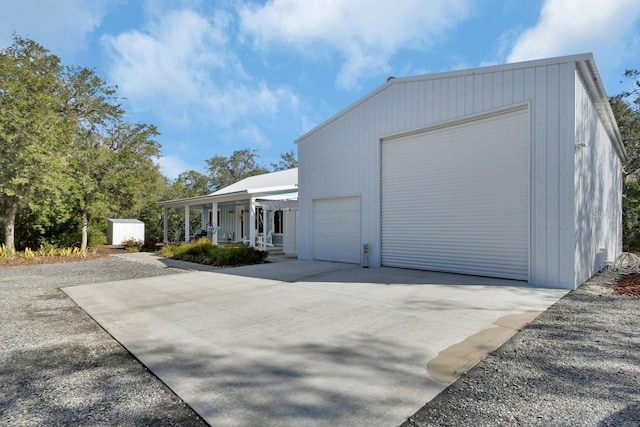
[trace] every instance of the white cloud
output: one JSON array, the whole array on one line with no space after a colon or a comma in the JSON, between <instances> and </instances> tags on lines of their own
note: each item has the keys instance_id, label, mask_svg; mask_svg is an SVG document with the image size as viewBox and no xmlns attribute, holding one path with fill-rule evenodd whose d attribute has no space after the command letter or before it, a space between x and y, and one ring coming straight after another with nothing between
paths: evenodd
<instances>
[{"instance_id":1,"label":"white cloud","mask_svg":"<svg viewBox=\"0 0 640 427\"><path fill-rule=\"evenodd\" d=\"M282 107L295 103L296 97L288 88L272 87L247 75L240 60L229 46L229 34L232 17L219 10L211 16L204 16L191 10L165 12L154 11L154 20L143 30L134 30L114 36L107 35L102 38L113 60L110 77L136 110L150 110L160 115L162 119L183 127L206 122L226 126L250 113L268 115L273 114Z\"/></svg>"},{"instance_id":2,"label":"white cloud","mask_svg":"<svg viewBox=\"0 0 640 427\"><path fill-rule=\"evenodd\" d=\"M188 165L183 160L176 156L168 155L170 156L163 156L158 159L158 163L160 166L161 172L167 177L172 180L177 178L179 174L189 169Z\"/></svg>"},{"instance_id":3,"label":"white cloud","mask_svg":"<svg viewBox=\"0 0 640 427\"><path fill-rule=\"evenodd\" d=\"M636 0L618 0L596 1L572 0L545 0L538 22L532 27L524 31L517 39L507 58L507 62L512 62L577 53L593 52L600 64L618 63L625 55L625 44L629 43L628 32L640 16L640 2Z\"/></svg>"},{"instance_id":4,"label":"white cloud","mask_svg":"<svg viewBox=\"0 0 640 427\"><path fill-rule=\"evenodd\" d=\"M271 142L261 131L257 126L253 124L249 124L243 129L238 132L238 136L247 143L247 146L256 148L261 149L267 149L271 147Z\"/></svg>"},{"instance_id":5,"label":"white cloud","mask_svg":"<svg viewBox=\"0 0 640 427\"><path fill-rule=\"evenodd\" d=\"M342 88L356 88L360 79L366 74L381 75L389 72L389 60L400 48L423 49L430 47L449 30L467 18L469 11L469 0L380 0L373 3L367 0L340 1L332 0L300 1L296 0L269 0L265 5L245 4L239 8L242 32L254 38L257 47L268 49L273 45L292 46L304 54L321 56L329 52L338 52L344 60L335 83Z\"/></svg>"},{"instance_id":6,"label":"white cloud","mask_svg":"<svg viewBox=\"0 0 640 427\"><path fill-rule=\"evenodd\" d=\"M106 1L102 0L89 1L83 0L22 0L18 1L3 1L0 16L0 45L5 46L11 44L11 36L14 32L24 37L30 38L42 44L53 53L59 55L72 54L85 48L86 37L97 28L107 12Z\"/></svg>"}]
</instances>

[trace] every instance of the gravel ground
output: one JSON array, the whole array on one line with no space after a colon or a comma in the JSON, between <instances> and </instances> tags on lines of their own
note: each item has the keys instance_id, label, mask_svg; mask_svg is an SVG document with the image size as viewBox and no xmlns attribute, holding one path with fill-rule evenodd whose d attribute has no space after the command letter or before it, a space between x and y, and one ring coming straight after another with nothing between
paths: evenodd
<instances>
[{"instance_id":1,"label":"gravel ground","mask_svg":"<svg viewBox=\"0 0 640 427\"><path fill-rule=\"evenodd\" d=\"M568 294L528 326L431 401L405 422L402 427L443 426L640 426L640 299L612 295L612 286L616 277L611 273L601 273L574 292Z\"/></svg>"},{"instance_id":2,"label":"gravel ground","mask_svg":"<svg viewBox=\"0 0 640 427\"><path fill-rule=\"evenodd\" d=\"M65 286L180 273L178 269L158 267L111 257L99 260L25 267L0 268L0 425L105 425L136 426L207 425L194 412L58 289ZM640 299L612 295L613 274L601 274L565 297L406 421L402 426L635 426L640 425Z\"/></svg>"},{"instance_id":3,"label":"gravel ground","mask_svg":"<svg viewBox=\"0 0 640 427\"><path fill-rule=\"evenodd\" d=\"M189 407L58 289L65 286L180 273L182 270L146 265L112 257L97 260L45 265L0 268L0 425L7 426L107 425L130 426L152 425L157 426L207 425Z\"/></svg>"}]
</instances>

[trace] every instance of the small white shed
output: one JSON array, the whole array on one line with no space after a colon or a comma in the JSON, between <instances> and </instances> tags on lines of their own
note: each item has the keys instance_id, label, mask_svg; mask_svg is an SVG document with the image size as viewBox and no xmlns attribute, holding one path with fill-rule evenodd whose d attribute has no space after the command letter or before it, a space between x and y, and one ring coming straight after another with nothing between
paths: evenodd
<instances>
[{"instance_id":1,"label":"small white shed","mask_svg":"<svg viewBox=\"0 0 640 427\"><path fill-rule=\"evenodd\" d=\"M299 248L299 258L361 263L366 243L370 267L386 266L451 272L516 279L539 285L572 289L585 281L621 252L621 206L622 166L627 156L592 54L570 56L412 77L392 79L362 99L299 138Z\"/></svg>"},{"instance_id":2,"label":"small white shed","mask_svg":"<svg viewBox=\"0 0 640 427\"><path fill-rule=\"evenodd\" d=\"M107 218L107 241L109 245L120 245L125 241L131 239L144 242L145 238L145 223L136 219L117 219Z\"/></svg>"}]
</instances>

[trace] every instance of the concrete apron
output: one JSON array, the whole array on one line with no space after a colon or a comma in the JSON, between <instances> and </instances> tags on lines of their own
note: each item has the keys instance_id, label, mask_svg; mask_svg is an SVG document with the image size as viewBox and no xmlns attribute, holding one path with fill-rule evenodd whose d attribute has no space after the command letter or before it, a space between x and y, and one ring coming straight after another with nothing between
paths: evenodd
<instances>
[{"instance_id":1,"label":"concrete apron","mask_svg":"<svg viewBox=\"0 0 640 427\"><path fill-rule=\"evenodd\" d=\"M294 426L363 425L398 425L457 378L566 293L562 290L533 288L521 282L458 275L387 268L363 269L348 264L295 261L280 263L64 288L68 295L196 411L213 426L271 425Z\"/></svg>"}]
</instances>

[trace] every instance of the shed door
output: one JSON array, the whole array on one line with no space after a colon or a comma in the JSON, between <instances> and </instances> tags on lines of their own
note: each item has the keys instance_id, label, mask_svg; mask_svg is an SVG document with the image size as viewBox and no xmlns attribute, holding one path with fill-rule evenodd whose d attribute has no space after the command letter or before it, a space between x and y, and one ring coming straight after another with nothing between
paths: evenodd
<instances>
[{"instance_id":1,"label":"shed door","mask_svg":"<svg viewBox=\"0 0 640 427\"><path fill-rule=\"evenodd\" d=\"M382 142L382 198L381 253L383 265L390 266L455 272L524 280L528 280L529 226L529 117L526 107L505 113Z\"/></svg>"},{"instance_id":2,"label":"shed door","mask_svg":"<svg viewBox=\"0 0 640 427\"><path fill-rule=\"evenodd\" d=\"M319 199L313 200L313 240L314 260L336 261L350 263L360 263L360 201L358 196L346 197Z\"/></svg>"}]
</instances>

